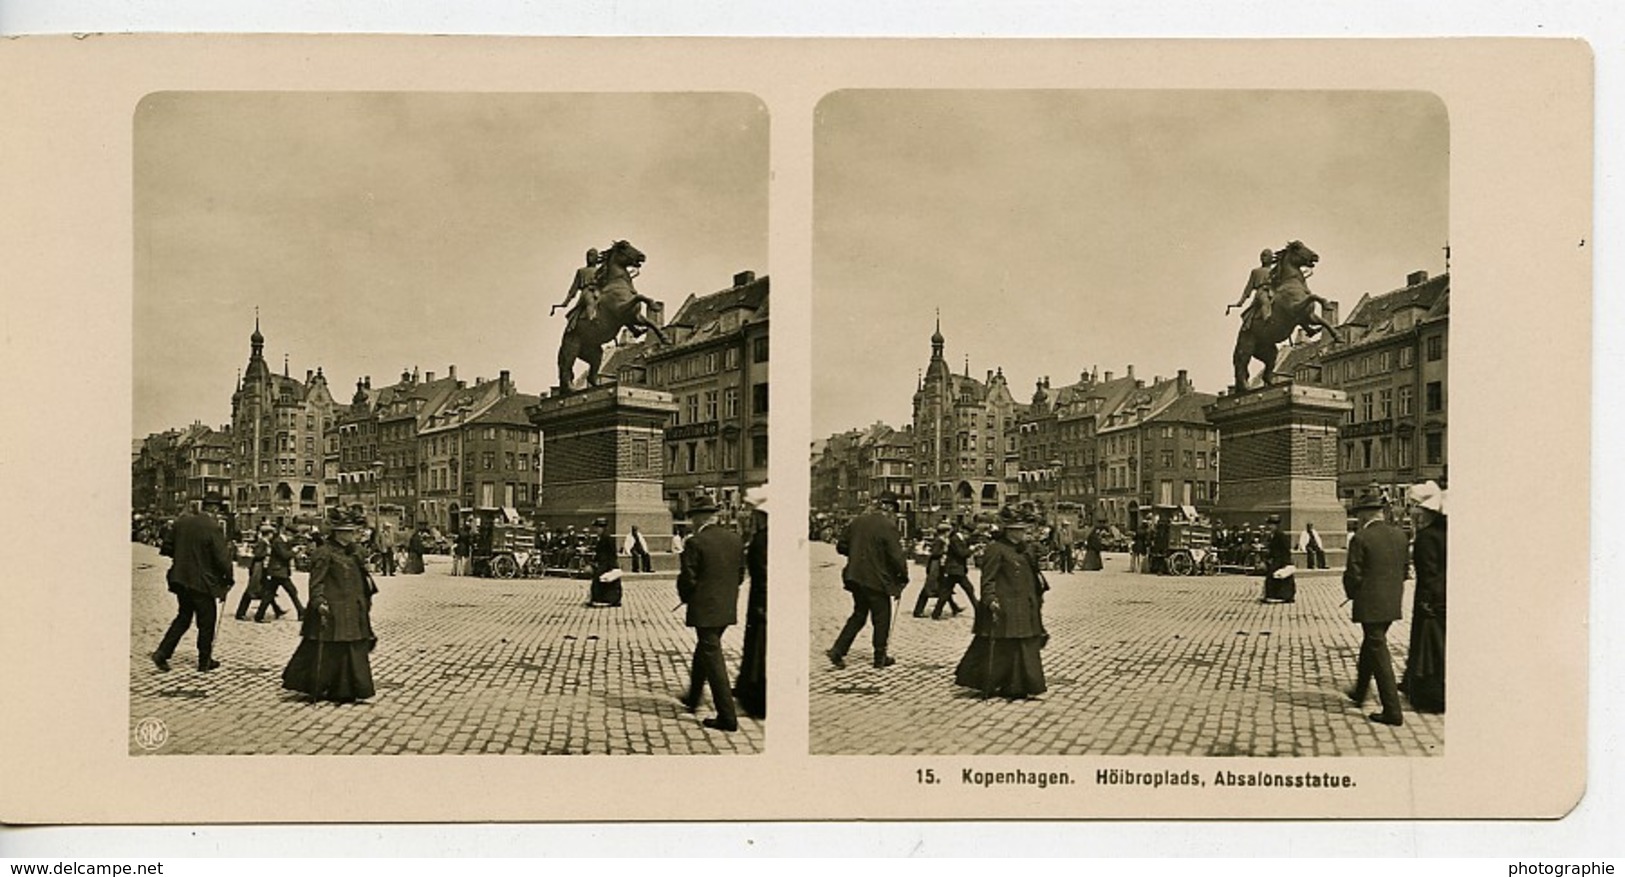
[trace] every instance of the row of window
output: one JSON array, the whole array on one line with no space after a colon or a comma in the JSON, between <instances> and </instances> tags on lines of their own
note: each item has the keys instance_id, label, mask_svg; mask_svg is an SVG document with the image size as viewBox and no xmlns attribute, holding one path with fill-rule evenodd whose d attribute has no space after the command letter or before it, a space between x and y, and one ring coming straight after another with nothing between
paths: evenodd
<instances>
[{"instance_id":1,"label":"row of window","mask_svg":"<svg viewBox=\"0 0 1625 877\"><path fill-rule=\"evenodd\" d=\"M739 469L739 443L736 439L724 437L720 440L714 439L672 443L667 446L667 474L691 474L715 471L730 471ZM768 437L764 435L751 436L750 447L750 468L765 468L768 463Z\"/></svg>"},{"instance_id":2,"label":"row of window","mask_svg":"<svg viewBox=\"0 0 1625 877\"><path fill-rule=\"evenodd\" d=\"M1410 386L1401 386L1397 388L1384 388L1360 393L1355 401L1355 406L1346 414L1346 420L1351 423L1390 420L1395 416L1397 399L1397 416L1408 417L1414 414L1414 388ZM1444 408L1444 391L1442 381L1432 381L1425 385L1424 411L1430 414L1443 412Z\"/></svg>"},{"instance_id":3,"label":"row of window","mask_svg":"<svg viewBox=\"0 0 1625 877\"><path fill-rule=\"evenodd\" d=\"M1344 442L1344 472L1369 470L1408 469L1414 466L1414 441L1411 436L1383 437ZM1429 432L1424 435L1423 461L1427 465L1444 465L1444 434L1440 432Z\"/></svg>"},{"instance_id":4,"label":"row of window","mask_svg":"<svg viewBox=\"0 0 1625 877\"><path fill-rule=\"evenodd\" d=\"M685 396L679 409L672 417L672 425L679 425L739 419L741 395L739 387L727 387L719 390L707 390L702 393L692 393ZM768 383L762 382L752 385L752 412L754 416L765 416L768 412Z\"/></svg>"}]
</instances>

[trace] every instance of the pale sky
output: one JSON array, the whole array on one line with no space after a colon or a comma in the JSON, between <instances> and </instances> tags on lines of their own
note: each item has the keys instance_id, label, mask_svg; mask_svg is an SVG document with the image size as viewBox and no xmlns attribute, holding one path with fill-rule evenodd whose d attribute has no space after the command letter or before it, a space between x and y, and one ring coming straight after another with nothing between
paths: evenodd
<instances>
[{"instance_id":1,"label":"pale sky","mask_svg":"<svg viewBox=\"0 0 1625 877\"><path fill-rule=\"evenodd\" d=\"M1309 288L1350 311L1361 295L1399 288L1410 271L1442 272L1448 232L1448 121L1445 106L1430 94L1407 92L1168 91L846 91L827 96L819 106L815 137L813 439L880 419L896 427L909 423L917 374L929 362L934 309L940 307L947 360L960 373L967 353L973 377L1001 365L1019 401L1030 399L1035 381L1048 374L1055 385L1071 383L1092 366L1122 374L1129 363L1146 380L1188 369L1198 391L1216 393L1231 382L1230 354L1240 317L1223 309L1236 301L1261 249L1300 239L1322 257Z\"/></svg>"},{"instance_id":2,"label":"pale sky","mask_svg":"<svg viewBox=\"0 0 1625 877\"><path fill-rule=\"evenodd\" d=\"M522 392L539 393L556 382L554 359L564 315L548 320L547 307L561 300L587 248L627 238L648 256L636 287L674 311L686 295L725 289L737 271L767 271L768 112L755 97L741 94L479 95L311 93L158 93L143 100L135 114L134 436L201 421L216 428L229 421L234 378L247 361L257 305L270 366L279 373L287 353L292 376L321 365L337 402L348 403L358 377L371 374L376 388L413 366L444 376L450 363L469 382L509 369Z\"/></svg>"}]
</instances>

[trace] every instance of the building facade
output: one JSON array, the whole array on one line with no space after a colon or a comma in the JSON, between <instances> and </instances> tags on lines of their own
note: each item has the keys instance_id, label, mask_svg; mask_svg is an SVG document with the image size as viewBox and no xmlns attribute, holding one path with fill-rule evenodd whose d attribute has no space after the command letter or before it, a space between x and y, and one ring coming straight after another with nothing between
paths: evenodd
<instances>
[{"instance_id":1,"label":"building facade","mask_svg":"<svg viewBox=\"0 0 1625 877\"><path fill-rule=\"evenodd\" d=\"M932 356L914 395L911 427L914 443L914 501L920 526L929 526L946 519L969 521L979 512L999 510L1019 479L1019 456L1017 446L1017 406L1000 369L988 371L984 382L970 377L967 363L964 375L954 374L944 358L945 339L938 324L931 338Z\"/></svg>"},{"instance_id":2,"label":"building facade","mask_svg":"<svg viewBox=\"0 0 1625 877\"><path fill-rule=\"evenodd\" d=\"M638 343L617 349L603 369L624 384L648 387L672 393L679 407L664 432L664 494L675 515L683 515L691 498L702 492L712 495L721 507L724 520L739 512L744 491L767 481L769 444L769 278L746 271L735 275L730 287L704 295L689 295L665 329L673 343L666 345Z\"/></svg>"},{"instance_id":3,"label":"building facade","mask_svg":"<svg viewBox=\"0 0 1625 877\"><path fill-rule=\"evenodd\" d=\"M537 405L540 397L513 392L504 371L499 399L462 425L463 475L462 493L458 501L464 507L504 507L513 509L526 518L532 518L541 493L541 434L528 418L525 409Z\"/></svg>"},{"instance_id":4,"label":"building facade","mask_svg":"<svg viewBox=\"0 0 1625 877\"><path fill-rule=\"evenodd\" d=\"M235 445L231 463L231 500L239 528L297 517L317 517L327 507L325 470L326 434L333 424L335 406L321 368L307 372L304 381L289 376L286 358L282 374L274 374L263 356L264 339L256 319L249 360L233 397L231 431Z\"/></svg>"},{"instance_id":5,"label":"building facade","mask_svg":"<svg viewBox=\"0 0 1625 877\"><path fill-rule=\"evenodd\" d=\"M1420 270L1408 276L1404 287L1380 294L1363 296L1339 327L1344 342L1334 344L1327 336L1293 350L1281 367L1298 382L1345 391L1353 407L1338 434L1338 494L1347 501L1374 484L1398 498L1409 485L1427 480L1444 481L1448 462L1447 446L1449 274L1431 278Z\"/></svg>"}]
</instances>

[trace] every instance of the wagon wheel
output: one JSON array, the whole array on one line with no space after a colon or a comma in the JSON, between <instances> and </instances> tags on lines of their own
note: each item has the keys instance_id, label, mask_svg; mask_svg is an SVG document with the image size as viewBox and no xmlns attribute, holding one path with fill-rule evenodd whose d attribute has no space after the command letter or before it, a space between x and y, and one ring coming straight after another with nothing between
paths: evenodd
<instances>
[{"instance_id":1,"label":"wagon wheel","mask_svg":"<svg viewBox=\"0 0 1625 877\"><path fill-rule=\"evenodd\" d=\"M1177 576L1185 576L1192 573L1194 565L1192 559L1188 552L1178 552L1168 556L1167 560L1170 572Z\"/></svg>"},{"instance_id":2,"label":"wagon wheel","mask_svg":"<svg viewBox=\"0 0 1625 877\"><path fill-rule=\"evenodd\" d=\"M523 572L524 576L529 577L543 577L545 574L544 569L545 565L539 552L528 557L524 565Z\"/></svg>"},{"instance_id":3,"label":"wagon wheel","mask_svg":"<svg viewBox=\"0 0 1625 877\"><path fill-rule=\"evenodd\" d=\"M490 562L492 573L495 577L505 579L512 579L518 574L519 568L517 563L511 555L504 554L493 557Z\"/></svg>"},{"instance_id":4,"label":"wagon wheel","mask_svg":"<svg viewBox=\"0 0 1625 877\"><path fill-rule=\"evenodd\" d=\"M1204 558L1202 564L1201 574L1210 576L1219 574L1219 564L1218 559L1215 553L1209 552Z\"/></svg>"}]
</instances>

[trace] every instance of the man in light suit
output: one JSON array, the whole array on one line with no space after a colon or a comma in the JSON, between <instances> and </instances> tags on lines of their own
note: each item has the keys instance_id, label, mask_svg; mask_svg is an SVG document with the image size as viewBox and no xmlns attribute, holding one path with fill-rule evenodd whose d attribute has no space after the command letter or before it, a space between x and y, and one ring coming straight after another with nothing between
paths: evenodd
<instances>
[{"instance_id":1,"label":"man in light suit","mask_svg":"<svg viewBox=\"0 0 1625 877\"><path fill-rule=\"evenodd\" d=\"M720 640L726 628L736 623L739 591L744 575L744 547L740 536L732 530L712 524L718 508L712 497L702 495L689 507L688 514L693 530L682 551L677 587L680 600L687 605L686 625L696 629L697 641L692 664L689 690L681 702L688 712L697 712L705 686L709 685L717 716L703 720L704 727L725 732L738 731L737 712Z\"/></svg>"},{"instance_id":2,"label":"man in light suit","mask_svg":"<svg viewBox=\"0 0 1625 877\"><path fill-rule=\"evenodd\" d=\"M1356 501L1353 510L1358 518L1358 531L1351 537L1343 581L1345 592L1353 604L1353 620L1362 625L1363 635L1359 654L1356 686L1347 695L1358 705L1363 705L1374 677L1383 711L1367 716L1371 721L1396 726L1403 724L1402 709L1386 639L1387 630L1392 622L1400 619L1404 580L1408 563L1408 541L1404 532L1385 520L1386 503L1381 496L1369 492Z\"/></svg>"}]
</instances>

